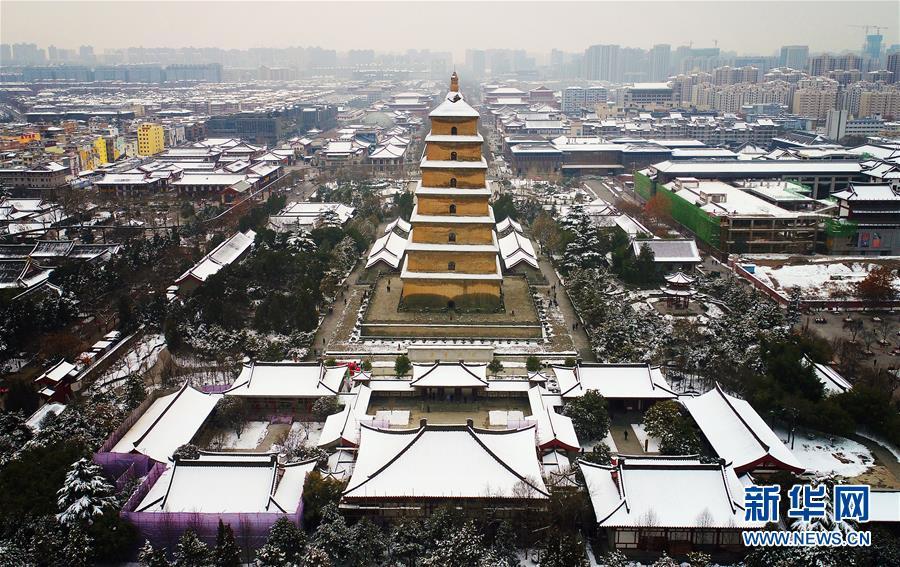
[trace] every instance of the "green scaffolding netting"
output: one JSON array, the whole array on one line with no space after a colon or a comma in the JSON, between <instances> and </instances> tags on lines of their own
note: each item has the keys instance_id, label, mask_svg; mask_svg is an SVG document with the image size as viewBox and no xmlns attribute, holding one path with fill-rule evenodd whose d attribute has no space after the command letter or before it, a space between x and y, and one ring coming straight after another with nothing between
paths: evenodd
<instances>
[{"instance_id":1,"label":"green scaffolding netting","mask_svg":"<svg viewBox=\"0 0 900 567\"><path fill-rule=\"evenodd\" d=\"M825 232L828 237L849 237L856 233L858 229L858 223L839 219L827 219L825 222Z\"/></svg>"}]
</instances>

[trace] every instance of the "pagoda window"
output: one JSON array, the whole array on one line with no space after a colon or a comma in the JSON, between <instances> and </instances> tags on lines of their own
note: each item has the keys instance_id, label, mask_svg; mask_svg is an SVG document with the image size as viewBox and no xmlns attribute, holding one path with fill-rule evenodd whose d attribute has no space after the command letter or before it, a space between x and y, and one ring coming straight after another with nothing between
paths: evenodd
<instances>
[{"instance_id":1,"label":"pagoda window","mask_svg":"<svg viewBox=\"0 0 900 567\"><path fill-rule=\"evenodd\" d=\"M452 232L450 232L448 236L448 241L451 242L456 242L456 233Z\"/></svg>"},{"instance_id":2,"label":"pagoda window","mask_svg":"<svg viewBox=\"0 0 900 567\"><path fill-rule=\"evenodd\" d=\"M451 188L456 188L457 186L457 179L455 178L451 178L449 183Z\"/></svg>"},{"instance_id":3,"label":"pagoda window","mask_svg":"<svg viewBox=\"0 0 900 567\"><path fill-rule=\"evenodd\" d=\"M455 262L451 261L450 260L447 267L448 271L454 271L456 270L456 266Z\"/></svg>"},{"instance_id":4,"label":"pagoda window","mask_svg":"<svg viewBox=\"0 0 900 567\"><path fill-rule=\"evenodd\" d=\"M457 206L454 204L450 204L449 209L449 214L451 215L455 215L457 212Z\"/></svg>"},{"instance_id":5,"label":"pagoda window","mask_svg":"<svg viewBox=\"0 0 900 567\"><path fill-rule=\"evenodd\" d=\"M458 156L457 153L458 152L452 151L450 155L450 160L453 161L457 161Z\"/></svg>"},{"instance_id":6,"label":"pagoda window","mask_svg":"<svg viewBox=\"0 0 900 567\"><path fill-rule=\"evenodd\" d=\"M455 135L454 136L458 134L458 130L456 126L452 126L454 127L451 127L451 135Z\"/></svg>"}]
</instances>

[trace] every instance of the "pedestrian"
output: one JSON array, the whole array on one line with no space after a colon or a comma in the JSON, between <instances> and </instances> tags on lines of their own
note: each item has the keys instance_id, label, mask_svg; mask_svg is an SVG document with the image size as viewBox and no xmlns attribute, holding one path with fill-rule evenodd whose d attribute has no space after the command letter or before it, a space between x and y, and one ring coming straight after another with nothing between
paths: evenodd
<instances>
[{"instance_id":1,"label":"pedestrian","mask_svg":"<svg viewBox=\"0 0 900 567\"><path fill-rule=\"evenodd\" d=\"M628 430L626 429L624 429L624 438L627 442L628 438Z\"/></svg>"}]
</instances>

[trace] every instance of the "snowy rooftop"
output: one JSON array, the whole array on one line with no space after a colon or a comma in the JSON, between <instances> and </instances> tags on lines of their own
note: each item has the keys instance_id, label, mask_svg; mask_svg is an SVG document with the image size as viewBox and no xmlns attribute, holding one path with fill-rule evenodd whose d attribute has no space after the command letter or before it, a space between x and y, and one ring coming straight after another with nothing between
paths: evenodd
<instances>
[{"instance_id":1,"label":"snowy rooftop","mask_svg":"<svg viewBox=\"0 0 900 567\"><path fill-rule=\"evenodd\" d=\"M537 385L528 389L528 396L532 415L528 419L537 422L537 444L542 449L557 448L569 451L580 451L580 445L571 418L557 413L554 407L550 404L550 400L543 395L545 391L542 386Z\"/></svg>"},{"instance_id":2,"label":"snowy rooftop","mask_svg":"<svg viewBox=\"0 0 900 567\"><path fill-rule=\"evenodd\" d=\"M370 423L374 419L366 414L372 390L367 384L359 384L346 394L342 394L341 399L345 402L341 411L327 417L318 441L318 446L333 446L343 439L354 445L359 445L360 423Z\"/></svg>"},{"instance_id":3,"label":"snowy rooftop","mask_svg":"<svg viewBox=\"0 0 900 567\"><path fill-rule=\"evenodd\" d=\"M515 231L522 233L523 231L522 225L510 217L506 217L505 219L501 221L496 224L496 231L501 234L511 228Z\"/></svg>"},{"instance_id":4,"label":"snowy rooftop","mask_svg":"<svg viewBox=\"0 0 900 567\"><path fill-rule=\"evenodd\" d=\"M434 118L475 118L479 117L479 113L466 102L459 92L449 91L443 101L429 113L429 117Z\"/></svg>"},{"instance_id":5,"label":"snowy rooftop","mask_svg":"<svg viewBox=\"0 0 900 567\"><path fill-rule=\"evenodd\" d=\"M698 397L684 397L680 399L716 453L730 463L740 472L752 470L756 468L780 468L802 473L804 468L795 456L764 421L748 402L726 394L717 383L716 388Z\"/></svg>"},{"instance_id":6,"label":"snowy rooftop","mask_svg":"<svg viewBox=\"0 0 900 567\"><path fill-rule=\"evenodd\" d=\"M295 513L299 507L306 475L316 467L316 460L280 466L273 454L246 454L236 453L224 454L202 453L198 460L179 460L158 478L135 510L139 512L249 513Z\"/></svg>"},{"instance_id":7,"label":"snowy rooftop","mask_svg":"<svg viewBox=\"0 0 900 567\"><path fill-rule=\"evenodd\" d=\"M308 398L335 395L340 392L347 369L345 365L327 367L320 363L292 362L251 362L245 363L233 386L224 393L228 396L276 398Z\"/></svg>"},{"instance_id":8,"label":"snowy rooftop","mask_svg":"<svg viewBox=\"0 0 900 567\"><path fill-rule=\"evenodd\" d=\"M719 463L703 464L697 458L683 457L622 457L616 466L604 466L581 461L581 467L598 524L604 527L703 528L761 528L765 523L744 521L744 486L732 467Z\"/></svg>"},{"instance_id":9,"label":"snowy rooftop","mask_svg":"<svg viewBox=\"0 0 900 567\"><path fill-rule=\"evenodd\" d=\"M75 370L75 365L64 360L60 360L57 364L49 368L36 378L33 380L36 382L50 382L57 383L67 376L71 375Z\"/></svg>"},{"instance_id":10,"label":"snowy rooftop","mask_svg":"<svg viewBox=\"0 0 900 567\"><path fill-rule=\"evenodd\" d=\"M808 174L823 173L821 174L849 175L858 174L861 170L861 163L850 160L752 160L746 161L734 160L712 161L691 160L687 161L665 161L652 165L653 169L670 175L723 174L751 175L804 173Z\"/></svg>"},{"instance_id":11,"label":"snowy rooftop","mask_svg":"<svg viewBox=\"0 0 900 567\"><path fill-rule=\"evenodd\" d=\"M813 365L814 371L816 376L823 385L825 393L825 395L831 395L843 393L852 388L852 384L845 379L839 372L832 367L826 364L813 362L807 355L804 355L803 362L804 366Z\"/></svg>"},{"instance_id":12,"label":"snowy rooftop","mask_svg":"<svg viewBox=\"0 0 900 567\"><path fill-rule=\"evenodd\" d=\"M696 243L693 239L636 239L632 241L632 249L635 256L639 256L642 246L646 244L653 252L655 262L699 263L702 261Z\"/></svg>"},{"instance_id":13,"label":"snowy rooftop","mask_svg":"<svg viewBox=\"0 0 900 567\"><path fill-rule=\"evenodd\" d=\"M523 262L531 266L536 269L539 269L538 259L531 241L515 230L505 236L498 239L499 248L505 266L510 269Z\"/></svg>"},{"instance_id":14,"label":"snowy rooftop","mask_svg":"<svg viewBox=\"0 0 900 567\"><path fill-rule=\"evenodd\" d=\"M248 250L252 245L255 239L256 233L249 229L246 233L239 232L223 242L209 253L194 266L175 280L176 285L191 277L203 282L211 276L233 262Z\"/></svg>"},{"instance_id":15,"label":"snowy rooftop","mask_svg":"<svg viewBox=\"0 0 900 567\"><path fill-rule=\"evenodd\" d=\"M389 231L374 242L366 263L366 269L380 262L383 262L395 269L399 267L404 253L409 243L409 239L399 235L395 232Z\"/></svg>"},{"instance_id":16,"label":"snowy rooftop","mask_svg":"<svg viewBox=\"0 0 900 567\"><path fill-rule=\"evenodd\" d=\"M153 402L111 450L116 453L140 453L146 455L159 462L165 463L179 446L190 442L212 411L221 396L217 394L205 394L185 384L178 392L160 397Z\"/></svg>"},{"instance_id":17,"label":"snowy rooftop","mask_svg":"<svg viewBox=\"0 0 900 567\"><path fill-rule=\"evenodd\" d=\"M541 469L535 449L535 432L533 426L517 430L491 431L477 430L469 426L426 426L417 429L405 430L381 430L363 426L355 469L343 497L351 501L356 498L548 498L548 493L541 477Z\"/></svg>"},{"instance_id":18,"label":"snowy rooftop","mask_svg":"<svg viewBox=\"0 0 900 567\"><path fill-rule=\"evenodd\" d=\"M413 364L413 378L410 385L414 387L475 387L482 388L488 385L486 374L486 364L468 364L460 362L439 362L432 364Z\"/></svg>"},{"instance_id":19,"label":"snowy rooftop","mask_svg":"<svg viewBox=\"0 0 900 567\"><path fill-rule=\"evenodd\" d=\"M851 185L850 189L838 192L832 195L835 199L850 201L900 201L900 191L887 184L881 184L877 185Z\"/></svg>"},{"instance_id":20,"label":"snowy rooftop","mask_svg":"<svg viewBox=\"0 0 900 567\"><path fill-rule=\"evenodd\" d=\"M677 397L663 376L659 367L642 364L582 364L575 367L553 366L563 398L579 397L589 390L596 390L606 398L617 399L673 399Z\"/></svg>"},{"instance_id":21,"label":"snowy rooftop","mask_svg":"<svg viewBox=\"0 0 900 567\"><path fill-rule=\"evenodd\" d=\"M409 222L400 217L388 224L384 230L384 234L390 232L396 228L405 233L409 233L411 229L411 226Z\"/></svg>"}]
</instances>

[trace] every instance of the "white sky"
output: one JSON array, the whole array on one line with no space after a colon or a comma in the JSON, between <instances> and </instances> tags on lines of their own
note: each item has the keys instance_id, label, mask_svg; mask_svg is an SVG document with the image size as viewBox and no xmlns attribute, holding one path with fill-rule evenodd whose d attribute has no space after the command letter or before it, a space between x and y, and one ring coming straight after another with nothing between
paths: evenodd
<instances>
[{"instance_id":1,"label":"white sky","mask_svg":"<svg viewBox=\"0 0 900 567\"><path fill-rule=\"evenodd\" d=\"M3 43L29 42L73 48L87 43L96 49L130 47L215 47L228 48L314 46L340 50L373 48L379 51L403 51L409 48L451 51L460 63L466 48L523 48L533 53L558 49L577 52L592 44L608 43L647 48L658 42L681 46L692 41L695 47L712 46L717 39L719 48L750 54L771 54L784 44L806 44L814 51L860 50L866 31L853 25L885 25L885 45L897 43L900 12L899 1L754 1L726 0L695 2L674 1L488 2L415 2L371 0L358 2L166 1L29 1L1 0L0 5L0 37Z\"/></svg>"}]
</instances>

